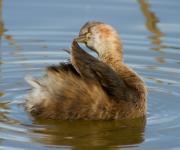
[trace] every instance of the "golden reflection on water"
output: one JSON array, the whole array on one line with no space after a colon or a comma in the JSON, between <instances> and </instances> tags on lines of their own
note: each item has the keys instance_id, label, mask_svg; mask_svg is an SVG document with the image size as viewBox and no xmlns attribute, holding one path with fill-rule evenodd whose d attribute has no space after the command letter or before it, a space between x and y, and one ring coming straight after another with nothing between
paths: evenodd
<instances>
[{"instance_id":1,"label":"golden reflection on water","mask_svg":"<svg viewBox=\"0 0 180 150\"><path fill-rule=\"evenodd\" d=\"M51 145L58 145L71 146L73 150L74 149L80 150L84 150L85 147L93 147L95 146L100 148L98 149L105 149L102 147L112 147L113 145L113 149L118 149L122 145L126 145L137 144L143 142L144 138L144 133L146 121L147 120L143 117L144 118L133 119L135 120L117 121L62 121L56 122L58 121L37 120L33 123L40 125L46 126L47 127L42 130L42 129L35 128L31 130L35 134L45 135L44 137L40 138L32 138L33 142Z\"/></svg>"},{"instance_id":2,"label":"golden reflection on water","mask_svg":"<svg viewBox=\"0 0 180 150\"><path fill-rule=\"evenodd\" d=\"M22 48L20 46L16 41L11 35L4 35L5 29L3 21L2 10L3 6L3 2L4 1L0 0L0 39L1 41L2 37L9 42L10 45L15 47L16 51L20 50Z\"/></svg>"},{"instance_id":3,"label":"golden reflection on water","mask_svg":"<svg viewBox=\"0 0 180 150\"><path fill-rule=\"evenodd\" d=\"M0 0L0 79L1 77L1 71L2 73L1 68L1 64L3 64L2 57L2 52L1 47L2 37L4 30L4 26L2 16L2 0ZM1 93L3 93L2 91Z\"/></svg>"},{"instance_id":4,"label":"golden reflection on water","mask_svg":"<svg viewBox=\"0 0 180 150\"><path fill-rule=\"evenodd\" d=\"M4 30L4 26L2 16L2 0L0 0L0 39L3 34Z\"/></svg>"},{"instance_id":5,"label":"golden reflection on water","mask_svg":"<svg viewBox=\"0 0 180 150\"><path fill-rule=\"evenodd\" d=\"M156 15L155 12L151 11L150 9L150 5L147 1L143 0L139 0L139 2L141 10L143 13L146 19L146 26L148 30L152 33L153 33L153 35L149 37L153 45L154 44L160 46L161 43L161 37L165 34L158 28L157 24L159 23L159 20ZM153 50L160 50L160 47L155 49Z\"/></svg>"},{"instance_id":6,"label":"golden reflection on water","mask_svg":"<svg viewBox=\"0 0 180 150\"><path fill-rule=\"evenodd\" d=\"M7 116L8 112L8 110L9 110L11 109L7 106L8 102L0 102L0 122L5 122L9 120Z\"/></svg>"},{"instance_id":7,"label":"golden reflection on water","mask_svg":"<svg viewBox=\"0 0 180 150\"><path fill-rule=\"evenodd\" d=\"M150 3L149 5L148 1L144 0L140 0L137 2L139 2L141 10L146 19L146 24L145 22L146 27L152 34L152 35L148 37L150 41L155 47L151 48L153 50L158 51L160 52L160 56L155 57L155 60L162 64L166 62L164 57L164 53L165 52L161 51L164 47L162 44L161 38L165 35L164 34L157 25L159 22L159 20L155 12L153 12L150 8Z\"/></svg>"},{"instance_id":8,"label":"golden reflection on water","mask_svg":"<svg viewBox=\"0 0 180 150\"><path fill-rule=\"evenodd\" d=\"M20 52L18 51L22 49L21 48L20 46L16 41L11 35L6 35L5 34L4 39L6 39L12 47L15 47L15 52L14 53Z\"/></svg>"}]
</instances>

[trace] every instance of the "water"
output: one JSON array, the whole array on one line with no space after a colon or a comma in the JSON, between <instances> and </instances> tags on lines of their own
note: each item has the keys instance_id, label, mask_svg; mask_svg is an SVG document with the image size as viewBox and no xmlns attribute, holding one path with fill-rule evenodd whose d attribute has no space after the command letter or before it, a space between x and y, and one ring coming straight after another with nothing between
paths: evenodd
<instances>
[{"instance_id":1,"label":"water","mask_svg":"<svg viewBox=\"0 0 180 150\"><path fill-rule=\"evenodd\" d=\"M147 1L143 0L136 1L126 0L98 0L100 1L93 0L89 1L77 0L76 1L56 0L51 1L35 0L28 1L20 0L0 0L0 83L0 149L6 150L43 149L60 149L64 150L75 149L109 149L113 150L120 149L130 149L134 150L143 149L149 150L164 149L171 149L175 150L180 149L180 112L179 108L180 104L180 21L179 17L180 1L176 0L171 1L165 0L151 0ZM80 27L88 20L97 20L106 22L114 26L120 32L125 51L125 61L141 75L143 76L149 91L147 120L138 119L125 121L63 121L35 120L24 111L23 107L19 105L24 97L28 92L29 87L24 80L24 76L28 74L39 76L43 76L45 66L58 63L67 60L69 56L60 49L70 47L71 41L78 33Z\"/></svg>"}]
</instances>

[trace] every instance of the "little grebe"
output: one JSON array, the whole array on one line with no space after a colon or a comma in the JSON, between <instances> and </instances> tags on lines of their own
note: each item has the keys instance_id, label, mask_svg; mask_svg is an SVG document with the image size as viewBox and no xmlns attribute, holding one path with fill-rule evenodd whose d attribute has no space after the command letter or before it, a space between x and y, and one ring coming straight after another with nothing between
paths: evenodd
<instances>
[{"instance_id":1,"label":"little grebe","mask_svg":"<svg viewBox=\"0 0 180 150\"><path fill-rule=\"evenodd\" d=\"M121 42L117 32L110 25L100 22L91 21L86 23L81 29L78 37L72 42L71 55L71 63L61 63L60 65L47 67L45 76L39 79L35 79L32 77L26 77L27 82L33 87L26 99L25 107L28 112L37 117L53 119L60 119L64 120L73 119L96 120L105 120L112 119L117 120L129 118L135 118L145 116L146 112L146 105L147 91L144 83L137 73L128 67L123 61L123 50ZM87 47L94 51L99 55L99 60L86 52L76 42L85 43Z\"/></svg>"}]
</instances>

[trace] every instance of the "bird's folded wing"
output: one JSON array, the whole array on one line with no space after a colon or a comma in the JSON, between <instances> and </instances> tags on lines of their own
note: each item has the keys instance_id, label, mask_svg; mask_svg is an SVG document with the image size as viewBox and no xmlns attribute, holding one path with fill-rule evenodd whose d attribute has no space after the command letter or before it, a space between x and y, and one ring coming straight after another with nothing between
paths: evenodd
<instances>
[{"instance_id":1,"label":"bird's folded wing","mask_svg":"<svg viewBox=\"0 0 180 150\"><path fill-rule=\"evenodd\" d=\"M71 53L71 58L72 64L76 70L81 76L81 77L90 81L94 81L101 85L102 87L106 92L106 93L114 99L121 99L126 100L126 93L128 90L128 89L125 83L121 77L107 65L94 57L85 52L77 43L76 41L73 41Z\"/></svg>"}]
</instances>

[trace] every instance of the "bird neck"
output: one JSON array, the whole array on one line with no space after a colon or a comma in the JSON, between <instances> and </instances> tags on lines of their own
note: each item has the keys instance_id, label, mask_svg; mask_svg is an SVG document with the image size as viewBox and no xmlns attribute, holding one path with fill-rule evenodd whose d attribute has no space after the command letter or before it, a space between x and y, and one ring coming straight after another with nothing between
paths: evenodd
<instances>
[{"instance_id":1,"label":"bird neck","mask_svg":"<svg viewBox=\"0 0 180 150\"><path fill-rule=\"evenodd\" d=\"M133 89L135 89L139 95L142 99L145 99L147 93L146 88L143 81L138 74L127 66L123 61L123 51L121 47L118 49L110 49L103 52L105 53L99 54L99 59L113 69L124 81L127 85Z\"/></svg>"},{"instance_id":2,"label":"bird neck","mask_svg":"<svg viewBox=\"0 0 180 150\"><path fill-rule=\"evenodd\" d=\"M112 50L114 51L110 50L106 50L106 52L102 54L99 54L99 59L103 62L109 66L114 70L117 71L117 67L118 69L120 64L121 65L123 63L123 59L122 52L123 54L122 50Z\"/></svg>"},{"instance_id":3,"label":"bird neck","mask_svg":"<svg viewBox=\"0 0 180 150\"><path fill-rule=\"evenodd\" d=\"M132 88L137 90L141 95L139 96L142 96L144 98L147 92L143 81L137 73L131 69L123 62L123 58L121 53L119 51L112 53L112 50L111 52L107 52L101 55L99 55L100 60L106 64L114 70L124 81L128 86Z\"/></svg>"}]
</instances>

